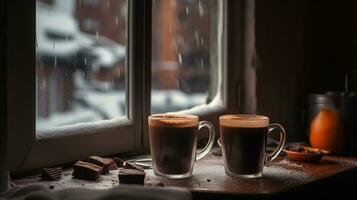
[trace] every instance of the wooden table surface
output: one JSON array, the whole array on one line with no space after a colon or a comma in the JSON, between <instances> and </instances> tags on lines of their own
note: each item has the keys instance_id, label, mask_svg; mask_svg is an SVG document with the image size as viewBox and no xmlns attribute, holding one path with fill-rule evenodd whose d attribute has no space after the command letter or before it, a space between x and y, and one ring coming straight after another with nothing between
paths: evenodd
<instances>
[{"instance_id":1,"label":"wooden table surface","mask_svg":"<svg viewBox=\"0 0 357 200\"><path fill-rule=\"evenodd\" d=\"M353 175L357 178L357 158L351 158L331 156L324 156L320 162L316 163L299 163L289 160L285 157L279 157L268 165L264 167L263 177L254 179L231 178L224 173L223 157L211 155L195 163L193 174L191 178L175 180L165 179L155 176L152 170L146 170L145 186L149 187L153 186L176 187L186 188L191 191L196 196L206 199L213 196L218 197L221 195L236 196L260 196L264 197L291 191L297 188L307 188L316 183L321 183L327 180L332 180L336 179L340 176L347 175L347 177ZM107 175L103 175L99 182L94 182L72 179L72 168L64 171L61 181L49 182L41 182L57 189L72 187L81 187L97 189L105 189L113 187L119 184L117 176L119 170L113 170ZM23 179L12 181L16 184L22 185L31 183L40 182L39 176L34 176Z\"/></svg>"},{"instance_id":2,"label":"wooden table surface","mask_svg":"<svg viewBox=\"0 0 357 200\"><path fill-rule=\"evenodd\" d=\"M165 186L183 187L197 193L215 193L243 195L252 195L267 194L271 195L275 193L279 193L284 191L288 191L297 187L302 186L337 176L344 173L357 173L357 158L346 158L330 156L324 156L320 162L316 163L299 163L289 160L285 157L278 158L267 166L264 166L263 177L254 179L233 178L226 175L224 169L222 157L211 156L198 162L197 162L193 172L193 177L188 179L172 180L159 178L153 175L152 170L149 171L146 179L146 183L162 181Z\"/></svg>"}]
</instances>

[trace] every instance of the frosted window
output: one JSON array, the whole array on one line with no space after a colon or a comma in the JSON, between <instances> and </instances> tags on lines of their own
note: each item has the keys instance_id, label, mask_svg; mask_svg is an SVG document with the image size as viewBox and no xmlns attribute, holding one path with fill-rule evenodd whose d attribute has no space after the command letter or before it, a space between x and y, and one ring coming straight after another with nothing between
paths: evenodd
<instances>
[{"instance_id":1,"label":"frosted window","mask_svg":"<svg viewBox=\"0 0 357 200\"><path fill-rule=\"evenodd\" d=\"M218 0L153 0L152 23L152 76L151 109L151 113L161 113L182 110L209 103L217 92L218 74L218 35L219 29Z\"/></svg>"},{"instance_id":2,"label":"frosted window","mask_svg":"<svg viewBox=\"0 0 357 200\"><path fill-rule=\"evenodd\" d=\"M127 5L125 0L36 0L36 129L43 129L88 122L111 119L126 115L126 100L125 96L127 28L126 15Z\"/></svg>"}]
</instances>

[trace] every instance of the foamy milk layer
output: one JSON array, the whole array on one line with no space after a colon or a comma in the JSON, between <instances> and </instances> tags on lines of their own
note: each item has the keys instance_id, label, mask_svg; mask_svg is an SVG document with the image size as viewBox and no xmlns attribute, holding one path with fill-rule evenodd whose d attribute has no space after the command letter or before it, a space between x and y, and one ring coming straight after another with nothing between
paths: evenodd
<instances>
[{"instance_id":1,"label":"foamy milk layer","mask_svg":"<svg viewBox=\"0 0 357 200\"><path fill-rule=\"evenodd\" d=\"M149 126L153 126L172 127L188 127L197 126L199 121L199 120L198 116L191 115L177 114L157 114L149 116L148 120Z\"/></svg>"},{"instance_id":2,"label":"foamy milk layer","mask_svg":"<svg viewBox=\"0 0 357 200\"><path fill-rule=\"evenodd\" d=\"M232 127L239 127L250 128L257 127L255 128L267 127L269 124L269 118L265 116L257 115L248 115L241 114L237 115L224 115L219 117L220 124L221 126Z\"/></svg>"}]
</instances>

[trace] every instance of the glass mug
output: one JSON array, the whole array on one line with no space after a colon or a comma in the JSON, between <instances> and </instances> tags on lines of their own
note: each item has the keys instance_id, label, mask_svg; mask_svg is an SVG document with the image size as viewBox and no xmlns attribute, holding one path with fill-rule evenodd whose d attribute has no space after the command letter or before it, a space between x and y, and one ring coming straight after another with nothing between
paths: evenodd
<instances>
[{"instance_id":1,"label":"glass mug","mask_svg":"<svg viewBox=\"0 0 357 200\"><path fill-rule=\"evenodd\" d=\"M215 137L215 130L213 126L210 122L204 121L199 122L199 116L178 114L155 114L148 117L150 147L154 172L156 175L168 178L183 178L190 177L192 174L193 166L195 161L200 159L207 155L211 149L213 145ZM209 131L209 137L207 145L199 151L197 151L197 144L198 132L202 127L207 127Z\"/></svg>"},{"instance_id":2,"label":"glass mug","mask_svg":"<svg viewBox=\"0 0 357 200\"><path fill-rule=\"evenodd\" d=\"M225 164L225 170L226 174L233 177L254 178L262 176L264 164L265 164L275 159L282 150L285 144L286 133L283 127L279 124L269 124L269 118L265 116L255 115L246 115L241 114L237 115L224 115L219 117L220 131L220 141L222 148L222 152ZM274 129L280 129L280 141L278 146L273 153L266 153L267 137Z\"/></svg>"}]
</instances>

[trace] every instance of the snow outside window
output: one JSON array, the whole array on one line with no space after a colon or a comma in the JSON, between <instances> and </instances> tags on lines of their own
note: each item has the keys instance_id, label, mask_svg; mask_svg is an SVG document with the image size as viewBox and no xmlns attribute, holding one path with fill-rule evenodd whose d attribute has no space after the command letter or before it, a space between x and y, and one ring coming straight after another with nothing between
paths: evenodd
<instances>
[{"instance_id":1,"label":"snow outside window","mask_svg":"<svg viewBox=\"0 0 357 200\"><path fill-rule=\"evenodd\" d=\"M234 39L227 47L228 29L235 36L243 30L242 24L233 22L227 30L227 4L236 5L236 11L243 10L242 1L197 0L35 0L23 2L19 7L17 1L9 2L7 18L8 43L8 62L7 69L9 77L17 77L19 72L23 73L21 79L8 79L8 119L8 152L15 156L9 157L9 170L14 171L28 170L72 162L94 155L106 156L124 152L145 151L149 149L147 117L152 113L181 112L199 115L201 120L211 121L218 128L218 118L221 114L229 112L234 113L239 111L238 99L240 85L237 73L242 61L241 56L244 49ZM242 22L243 12L230 12L235 21ZM229 49L236 56L225 57ZM146 26L150 21L153 26Z\"/></svg>"},{"instance_id":2,"label":"snow outside window","mask_svg":"<svg viewBox=\"0 0 357 200\"><path fill-rule=\"evenodd\" d=\"M127 31L126 22L127 18L126 0L105 0L101 1L69 0L63 1L57 0L49 2L37 0L36 6L36 130L44 130L69 125L114 119L127 115L126 88L126 62ZM219 96L218 86L221 82L221 75L219 55L220 24L218 0L154 0L152 4L152 59L151 113L160 113L180 111L211 103L215 96Z\"/></svg>"},{"instance_id":3,"label":"snow outside window","mask_svg":"<svg viewBox=\"0 0 357 200\"><path fill-rule=\"evenodd\" d=\"M219 14L219 0L154 0L152 6L152 66L151 113L160 113L180 111L211 103L218 92L218 86L221 82L220 78L221 72L220 68L219 51L222 47L219 44L220 21Z\"/></svg>"},{"instance_id":4,"label":"snow outside window","mask_svg":"<svg viewBox=\"0 0 357 200\"><path fill-rule=\"evenodd\" d=\"M77 0L56 0L49 2L37 0L36 5L36 130L43 130L68 125L114 119L126 116L126 66L127 24L126 0L105 0L101 1Z\"/></svg>"}]
</instances>

